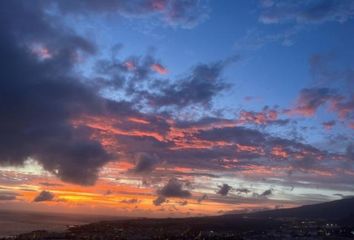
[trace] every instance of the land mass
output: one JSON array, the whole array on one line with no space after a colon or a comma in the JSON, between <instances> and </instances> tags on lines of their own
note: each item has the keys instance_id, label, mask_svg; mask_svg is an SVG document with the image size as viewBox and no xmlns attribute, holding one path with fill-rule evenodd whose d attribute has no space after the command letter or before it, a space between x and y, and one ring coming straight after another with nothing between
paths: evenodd
<instances>
[{"instance_id":1,"label":"land mass","mask_svg":"<svg viewBox=\"0 0 354 240\"><path fill-rule=\"evenodd\" d=\"M56 239L171 239L238 239L242 240L253 239L354 239L354 198L349 198L325 203L305 206L289 209L282 209L245 214L232 214L210 217L178 218L156 219L151 219L147 218L139 219L104 221L72 227L66 231L61 233L57 233L44 231L37 231L17 236L13 239L22 240L33 239L33 240Z\"/></svg>"}]
</instances>

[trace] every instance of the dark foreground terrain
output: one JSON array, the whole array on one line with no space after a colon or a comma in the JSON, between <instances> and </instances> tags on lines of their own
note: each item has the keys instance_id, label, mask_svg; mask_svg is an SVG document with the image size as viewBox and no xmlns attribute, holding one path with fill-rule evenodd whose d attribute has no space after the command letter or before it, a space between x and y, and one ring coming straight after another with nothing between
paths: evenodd
<instances>
[{"instance_id":1,"label":"dark foreground terrain","mask_svg":"<svg viewBox=\"0 0 354 240\"><path fill-rule=\"evenodd\" d=\"M43 231L37 231L26 234L23 234L13 238L18 240L73 239L171 239L241 239L245 240L252 239L256 240L269 239L305 239L309 240L322 239L354 239L354 199L345 199L328 203L301 207L292 209L268 211L260 213L237 215L228 215L212 217L177 219L144 219L109 221L104 221L96 223L79 226L70 227L66 232L58 233Z\"/></svg>"},{"instance_id":2,"label":"dark foreground terrain","mask_svg":"<svg viewBox=\"0 0 354 240\"><path fill-rule=\"evenodd\" d=\"M47 213L30 212L22 211L16 211L0 210L0 239L6 236L14 236L19 234L26 233L37 230L42 229L53 232L62 232L67 230L68 226L88 224L94 222L103 221L101 220L119 219L105 216L98 216L71 214Z\"/></svg>"}]
</instances>

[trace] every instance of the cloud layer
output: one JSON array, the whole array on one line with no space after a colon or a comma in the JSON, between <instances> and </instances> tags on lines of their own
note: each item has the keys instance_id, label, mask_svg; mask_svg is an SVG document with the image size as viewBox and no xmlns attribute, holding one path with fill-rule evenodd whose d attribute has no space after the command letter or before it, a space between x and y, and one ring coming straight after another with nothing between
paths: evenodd
<instances>
[{"instance_id":1,"label":"cloud layer","mask_svg":"<svg viewBox=\"0 0 354 240\"><path fill-rule=\"evenodd\" d=\"M247 104L243 105L236 99L243 98L243 88L248 84L238 80L238 66L244 64L243 59L233 53L218 60L213 58L204 62L197 61L180 72L174 72L178 67L160 60L153 51L135 54L122 53L123 43L103 48L91 37L69 24L73 16L85 19L114 19L158 21L157 27L178 33L196 27L208 18L208 8L205 1L145 0L121 1L110 0L64 1L0 1L0 49L1 53L0 90L0 200L13 203L23 199L57 205L74 200L78 202L86 200L99 204L109 203L120 204L124 209L143 208L150 204L155 211L174 211L198 208L201 213L205 206L223 206L234 207L238 204L283 204L290 206L289 202L305 202L318 201L339 191L343 194L351 191L354 178L353 142L348 133L354 125L353 69L344 67L340 64L330 64L336 59L330 55L313 54L308 65L313 80L294 90L289 103L266 105L260 97L246 97ZM289 23L300 25L329 22L345 22L352 18L352 3L347 0L335 5L332 1L308 1L298 4L288 1L262 1L259 25ZM270 36L264 41L250 34L250 38L255 39L262 45L298 34L295 29L284 35ZM299 194L304 188L323 189L323 194ZM259 92L252 88L251 93Z\"/></svg>"}]
</instances>

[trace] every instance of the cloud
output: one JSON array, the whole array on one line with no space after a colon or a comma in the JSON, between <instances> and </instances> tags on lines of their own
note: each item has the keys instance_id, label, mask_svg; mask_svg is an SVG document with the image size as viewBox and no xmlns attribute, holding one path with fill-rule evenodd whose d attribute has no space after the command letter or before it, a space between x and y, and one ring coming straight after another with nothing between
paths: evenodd
<instances>
[{"instance_id":1,"label":"cloud","mask_svg":"<svg viewBox=\"0 0 354 240\"><path fill-rule=\"evenodd\" d=\"M261 132L260 131L243 127L225 127L223 128L215 128L208 130L201 130L196 133L196 136L201 139L211 141L226 141L240 144L245 145L249 145L258 146L263 142L265 141L266 135Z\"/></svg>"},{"instance_id":2,"label":"cloud","mask_svg":"<svg viewBox=\"0 0 354 240\"><path fill-rule=\"evenodd\" d=\"M272 195L272 189L267 189L269 190L265 190L260 196L264 196L265 197L271 195Z\"/></svg>"},{"instance_id":3,"label":"cloud","mask_svg":"<svg viewBox=\"0 0 354 240\"><path fill-rule=\"evenodd\" d=\"M112 194L114 193L110 190L107 190L106 193L105 191L103 195L107 196Z\"/></svg>"},{"instance_id":4,"label":"cloud","mask_svg":"<svg viewBox=\"0 0 354 240\"><path fill-rule=\"evenodd\" d=\"M209 9L202 1L198 0L170 0L170 7L169 11L166 15L166 19L168 23L174 26L182 25L186 28L192 28L196 26L204 21L208 18Z\"/></svg>"},{"instance_id":5,"label":"cloud","mask_svg":"<svg viewBox=\"0 0 354 240\"><path fill-rule=\"evenodd\" d=\"M316 112L318 108L324 105L329 102L335 102L340 99L341 99L341 97L335 90L328 88L305 88L301 90L301 91L298 98L294 108L287 112L290 114L299 115L300 115L308 117L313 116Z\"/></svg>"},{"instance_id":6,"label":"cloud","mask_svg":"<svg viewBox=\"0 0 354 240\"><path fill-rule=\"evenodd\" d=\"M166 198L162 196L158 196L157 198L153 200L153 204L156 206L159 206L167 201L167 199Z\"/></svg>"},{"instance_id":7,"label":"cloud","mask_svg":"<svg viewBox=\"0 0 354 240\"><path fill-rule=\"evenodd\" d=\"M336 121L335 120L331 120L331 121L322 122L322 126L327 130L331 130L336 123Z\"/></svg>"},{"instance_id":8,"label":"cloud","mask_svg":"<svg viewBox=\"0 0 354 240\"><path fill-rule=\"evenodd\" d=\"M43 10L37 4L31 4L23 1L11 2L1 2L1 9L7 9L1 16L1 22L11 22L11 24L0 24L1 32L0 48L3 56L1 63L4 68L0 72L0 76L3 80L0 84L0 129L2 133L0 137L0 163L17 165L29 158L36 159L45 169L65 181L79 184L90 185L95 182L99 168L109 161L111 157L99 142L91 139L91 129L79 127L75 128L71 125L71 120L85 114L101 114L116 105L99 96L96 89L85 84L75 77L73 73L73 67L75 63L73 56L79 51L90 55L95 53L95 46L85 39L69 31L63 31L61 25L55 21L49 22ZM52 58L39 61L27 48L27 42L40 42L49 49L53 49L55 53ZM19 19L15 15L23 16Z\"/></svg>"},{"instance_id":9,"label":"cloud","mask_svg":"<svg viewBox=\"0 0 354 240\"><path fill-rule=\"evenodd\" d=\"M184 78L178 80L172 84L162 84L160 88L158 88L156 93L151 93L143 92L140 96L146 99L149 104L155 107L172 106L180 108L186 107L192 105L198 104L202 106L208 106L216 95L229 87L223 80L221 76L223 69L230 63L236 61L239 57L236 57L225 60L209 64L202 64L198 65L192 69L191 73Z\"/></svg>"},{"instance_id":10,"label":"cloud","mask_svg":"<svg viewBox=\"0 0 354 240\"><path fill-rule=\"evenodd\" d=\"M354 17L353 9L354 11L354 3L350 0L337 1L335 0L315 0L296 2L289 0L280 0L278 1L267 1L267 5L263 2L260 16L259 21L265 24L269 24L284 23L289 22L301 24L316 24L333 21L338 22L345 22Z\"/></svg>"},{"instance_id":11,"label":"cloud","mask_svg":"<svg viewBox=\"0 0 354 240\"><path fill-rule=\"evenodd\" d=\"M285 167L290 165L296 169L315 168L315 164L316 160L324 160L329 161L336 158L336 155L332 155L325 151L316 148L310 145L299 142L295 140L291 140L283 138L275 137L269 134L253 129L242 127L223 127L197 131L194 136L199 140L207 141L215 148L208 148L208 150L204 150L205 154L199 156L204 158L205 163L208 163L210 168L219 168L222 166L221 161L215 159L230 159L231 161L226 161L224 168L238 170L250 164L259 164L265 166L271 166L275 165ZM188 153L192 156L197 156L197 153L191 151ZM219 165L212 166L213 158ZM274 162L277 159L283 159L288 161ZM216 146L212 144L216 142L221 144ZM237 159L237 161L232 161L233 159Z\"/></svg>"},{"instance_id":12,"label":"cloud","mask_svg":"<svg viewBox=\"0 0 354 240\"><path fill-rule=\"evenodd\" d=\"M331 159L348 160L352 154L340 153L333 154L301 142L273 136L261 129L238 126L238 119L227 119L223 117L204 117L197 120L179 120L174 118L172 114L164 110L169 107L178 110L188 107L210 106L218 95L229 87L222 75L224 68L238 58L223 60L207 64L199 64L184 76L173 79L163 79L150 68L154 64L162 64L150 54L117 59L114 53L119 47L114 48L112 59L99 61L95 69L96 78L86 79L75 71L77 61L75 56L80 53L94 58L97 51L96 46L87 39L79 36L43 11L43 7L24 1L2 1L0 7L5 11L0 16L0 49L3 57L1 61L0 82L0 163L15 166L21 165L26 159L34 159L47 171L64 181L84 185L93 185L97 179L100 169L111 160L124 159L136 164L130 172L141 173L151 173L152 177L167 175L163 180L183 175L183 179L201 176L212 177L209 173L211 169L219 176L224 171L242 172L246 178L254 178L269 174L275 169L277 174L298 170L303 174L308 170L308 178L315 170L319 174L329 174L327 170L335 165ZM296 107L301 110L312 109L313 113L320 107L325 105L347 118L351 116L346 109L351 108L351 98L344 98L331 89L321 88L307 89ZM243 121L268 124L279 121L277 108L265 108L260 112L244 111ZM192 195L183 183L176 179L172 179L158 191L159 198L178 197L186 198ZM26 181L24 177L20 179L0 173L0 181L15 183ZM117 91L117 96L122 96L126 100L103 98L106 89ZM161 170L153 171L161 162L172 171ZM32 51L33 44L40 47L40 51ZM338 171L344 169L337 160ZM144 108L144 103L148 105L148 109Z\"/></svg>"},{"instance_id":13,"label":"cloud","mask_svg":"<svg viewBox=\"0 0 354 240\"><path fill-rule=\"evenodd\" d=\"M16 165L31 157L37 160L44 168L64 181L86 185L91 185L95 183L99 169L113 157L101 140L95 137L99 131L86 123L84 119L98 117L121 118L120 130L127 132L137 132L150 131L151 135L158 136L164 129L167 122L152 118L153 124L144 124L145 117L133 110L129 102L115 102L102 98L99 92L102 88L97 88L97 83L90 85L83 82L73 72L76 63L73 58L78 51L90 55L95 54L96 48L90 41L76 34L45 14L44 8L40 3L35 4L8 2L2 3L2 9L10 9L23 17L18 21L12 21L14 15L9 12L1 16L3 22L9 22L13 24L1 24L1 49L7 60L2 64L7 67L0 74L5 80L1 82L1 129L3 133L0 138L1 146L1 162ZM149 78L152 71L149 66L159 63L149 55L144 58L130 58L115 65L102 63L101 67L102 72L108 71L114 78L114 87L118 88L124 85L126 81L124 74L131 74L131 82ZM109 10L108 2L94 1L79 3L60 1L59 6L62 11L75 12L74 8L79 7L82 11ZM152 167L146 158L138 161L135 171L139 172ZM126 141L126 146L132 148L133 142L129 142L127 137L111 135ZM185 9L187 4L179 10L179 0L174 6L179 11ZM156 145L167 146L159 141L155 141ZM33 43L39 51L32 52ZM128 84L127 89L135 87ZM118 69L118 72L110 72L114 69ZM17 72L13 69L24 69ZM130 1L122 4L130 5ZM143 139L138 135L136 139ZM201 69L195 72L203 72ZM13 111L15 105L17 110ZM93 8L96 3L97 7Z\"/></svg>"},{"instance_id":14,"label":"cloud","mask_svg":"<svg viewBox=\"0 0 354 240\"><path fill-rule=\"evenodd\" d=\"M159 161L158 157L155 155L151 155L142 153L138 155L136 164L134 168L130 170L131 172L140 174L139 173L143 174L145 173L149 173L153 171L156 165Z\"/></svg>"},{"instance_id":15,"label":"cloud","mask_svg":"<svg viewBox=\"0 0 354 240\"><path fill-rule=\"evenodd\" d=\"M134 198L130 199L122 199L124 200L120 201L121 203L130 204L136 204L140 202L138 199Z\"/></svg>"},{"instance_id":16,"label":"cloud","mask_svg":"<svg viewBox=\"0 0 354 240\"><path fill-rule=\"evenodd\" d=\"M52 201L54 198L55 197L54 194L48 191L43 191L38 194L40 195L38 195L34 198L33 202L39 202L48 201Z\"/></svg>"},{"instance_id":17,"label":"cloud","mask_svg":"<svg viewBox=\"0 0 354 240\"><path fill-rule=\"evenodd\" d=\"M54 187L59 186L63 186L63 184L55 183L46 182L42 182L38 184L49 187L53 187L54 185Z\"/></svg>"},{"instance_id":18,"label":"cloud","mask_svg":"<svg viewBox=\"0 0 354 240\"><path fill-rule=\"evenodd\" d=\"M235 191L239 193L247 194L251 192L252 191L247 188L236 188Z\"/></svg>"},{"instance_id":19,"label":"cloud","mask_svg":"<svg viewBox=\"0 0 354 240\"><path fill-rule=\"evenodd\" d=\"M112 142L112 148L122 154L126 154L125 158L134 160L136 169L145 169L145 163L148 170L157 166L150 163L155 161L145 160L137 161L136 152L143 152L145 156L156 156L163 161L164 165L171 169L149 172L155 176L165 175L169 177L173 176L178 177L197 176L196 172L205 177L205 170L226 171L234 171L242 173L251 178L255 178L265 175L269 175L271 171L275 171L280 175L290 172L294 174L299 173L311 172L315 175L329 172L334 159L343 159L348 158L341 153L334 154L318 149L312 145L293 140L273 136L269 133L264 132L259 129L252 129L242 126L235 126L238 121L219 118L202 119L195 121L179 121L161 116L157 118L142 117L133 120L133 124L122 121L106 120L98 117L93 123L85 122L90 126L98 127L94 135L100 139L100 132L102 130L103 142ZM190 171L175 171L175 167L194 169ZM164 130L157 133L156 130L161 130L160 126L164 126ZM133 133L138 130L137 134Z\"/></svg>"},{"instance_id":20,"label":"cloud","mask_svg":"<svg viewBox=\"0 0 354 240\"><path fill-rule=\"evenodd\" d=\"M346 99L343 96L342 98L335 101L334 100L331 106L331 110L336 112L340 118L344 120L345 119L349 120L353 119L354 115L354 93L350 98ZM340 101L341 100L343 101Z\"/></svg>"},{"instance_id":21,"label":"cloud","mask_svg":"<svg viewBox=\"0 0 354 240\"><path fill-rule=\"evenodd\" d=\"M265 106L260 112L242 110L239 115L240 115L239 118L238 122L241 123L245 124L250 123L248 124L267 125L272 125L270 124L279 125L285 125L289 123L289 119L278 119L278 113L277 109L273 109L268 107L269 106Z\"/></svg>"},{"instance_id":22,"label":"cloud","mask_svg":"<svg viewBox=\"0 0 354 240\"><path fill-rule=\"evenodd\" d=\"M171 178L165 186L159 190L158 189L158 194L161 196L166 197L170 197L187 198L191 197L191 193L187 190L184 190L183 187L183 183L179 181L179 180L175 178Z\"/></svg>"},{"instance_id":23,"label":"cloud","mask_svg":"<svg viewBox=\"0 0 354 240\"><path fill-rule=\"evenodd\" d=\"M208 198L208 195L206 194L204 194L200 196L197 200L198 203L200 203Z\"/></svg>"},{"instance_id":24,"label":"cloud","mask_svg":"<svg viewBox=\"0 0 354 240\"><path fill-rule=\"evenodd\" d=\"M348 159L349 160L354 161L354 144L349 144L346 149L346 155Z\"/></svg>"},{"instance_id":25,"label":"cloud","mask_svg":"<svg viewBox=\"0 0 354 240\"><path fill-rule=\"evenodd\" d=\"M161 65L161 64L156 63L151 66L152 70L162 75L167 74L169 72L168 69Z\"/></svg>"},{"instance_id":26,"label":"cloud","mask_svg":"<svg viewBox=\"0 0 354 240\"><path fill-rule=\"evenodd\" d=\"M310 72L313 79L313 83L318 87L305 88L301 90L297 99L294 107L284 112L293 115L300 115L306 117L312 117L315 115L319 108L324 107L327 112L331 112L337 114L338 118L350 128L350 124L351 120L354 116L354 96L353 87L354 72L351 67L342 66L338 67L334 54L314 54L310 59ZM337 121L331 120L333 121L322 122L323 127L328 130L335 125Z\"/></svg>"},{"instance_id":27,"label":"cloud","mask_svg":"<svg viewBox=\"0 0 354 240\"><path fill-rule=\"evenodd\" d=\"M96 88L107 91L117 91L123 96L129 96L139 109L144 109L150 112L158 110L166 111L166 109L180 109L195 106L206 108L211 106L214 98L230 87L224 80L222 76L225 67L238 60L238 56L230 57L216 62L199 64L190 69L185 75L172 79L162 79L155 75L156 71L160 75L166 74L168 71L157 59L150 54L140 56L130 56L124 59L115 58L99 60L96 64L95 69L96 78L94 84Z\"/></svg>"},{"instance_id":28,"label":"cloud","mask_svg":"<svg viewBox=\"0 0 354 240\"><path fill-rule=\"evenodd\" d=\"M0 191L0 201L9 201L16 200L19 195L18 193L5 191Z\"/></svg>"},{"instance_id":29,"label":"cloud","mask_svg":"<svg viewBox=\"0 0 354 240\"><path fill-rule=\"evenodd\" d=\"M312 75L314 83L317 85L324 86L338 92L336 98L329 102L329 110L334 112L338 115L341 120L351 120L354 116L354 69L350 66L346 66L342 64L338 64L340 59L338 59L332 52L327 54L314 54L310 59L310 71Z\"/></svg>"},{"instance_id":30,"label":"cloud","mask_svg":"<svg viewBox=\"0 0 354 240\"><path fill-rule=\"evenodd\" d=\"M94 69L97 76L95 84L101 88L110 88L116 90L122 90L124 89L127 93L132 94L141 87L143 83L149 82L156 72L161 74L166 73L167 69L165 69L162 65L154 56L149 53L145 55L141 56L137 56L133 55L126 58L122 59L117 58L117 47L113 47L111 50L112 57L109 59L101 59L96 62ZM119 44L119 48L123 48L123 45Z\"/></svg>"},{"instance_id":31,"label":"cloud","mask_svg":"<svg viewBox=\"0 0 354 240\"><path fill-rule=\"evenodd\" d=\"M112 14L117 14L127 18L138 17L155 17L165 24L172 27L193 28L207 19L209 10L205 1L195 0L108 0L102 1L98 0L78 1L71 1L65 0L63 1L56 1L54 2L63 13L73 13L75 14L80 13L84 14L91 13L96 13L103 14L107 13Z\"/></svg>"},{"instance_id":32,"label":"cloud","mask_svg":"<svg viewBox=\"0 0 354 240\"><path fill-rule=\"evenodd\" d=\"M51 52L50 51L47 47L43 46L40 44L34 44L31 46L31 50L33 54L37 55L38 58L42 60L44 60L49 59L53 57Z\"/></svg>"},{"instance_id":33,"label":"cloud","mask_svg":"<svg viewBox=\"0 0 354 240\"><path fill-rule=\"evenodd\" d=\"M188 205L188 201L186 200L184 200L177 203L181 206L185 206Z\"/></svg>"},{"instance_id":34,"label":"cloud","mask_svg":"<svg viewBox=\"0 0 354 240\"><path fill-rule=\"evenodd\" d=\"M227 196L227 195L232 188L232 187L227 184L222 184L224 185L219 186L219 191L218 189L217 193L223 196Z\"/></svg>"},{"instance_id":35,"label":"cloud","mask_svg":"<svg viewBox=\"0 0 354 240\"><path fill-rule=\"evenodd\" d=\"M296 2L291 0L261 0L259 8L259 14L258 21L264 24L286 24L287 27L280 30L273 31L269 28L268 31L264 31L260 28L253 29L249 29L244 36L236 41L235 48L238 50L257 50L268 44L279 43L283 46L288 47L294 45L296 40L297 35L307 29L308 25L319 24L323 24L327 22L336 22L343 23L351 20L354 16L354 3L350 0L337 1L335 0L313 0Z\"/></svg>"},{"instance_id":36,"label":"cloud","mask_svg":"<svg viewBox=\"0 0 354 240\"><path fill-rule=\"evenodd\" d=\"M324 85L328 87L341 89L343 92L347 92L350 94L354 94L354 89L353 91L354 83L354 69L350 65L348 66L341 63L342 59L337 57L334 53L330 52L330 53L313 54L310 58L309 62L310 66L310 72L312 76L313 80L316 85Z\"/></svg>"}]
</instances>

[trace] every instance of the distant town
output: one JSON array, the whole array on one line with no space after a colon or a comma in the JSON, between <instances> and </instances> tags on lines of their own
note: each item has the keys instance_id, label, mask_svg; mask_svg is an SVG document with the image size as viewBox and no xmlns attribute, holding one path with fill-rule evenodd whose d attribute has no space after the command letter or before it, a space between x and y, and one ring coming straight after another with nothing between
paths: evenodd
<instances>
[{"instance_id":1,"label":"distant town","mask_svg":"<svg viewBox=\"0 0 354 240\"><path fill-rule=\"evenodd\" d=\"M67 230L63 232L55 232L40 230L14 236L7 236L0 240L79 240L120 240L167 239L171 240L176 239L187 240L194 239L198 240L217 239L258 240L284 240L288 239L305 240L345 240L354 239L354 198L344 199L320 204L310 205L289 209L281 209L245 214L233 214L209 217L175 218L156 219L148 218L117 220L108 220L89 224L68 226Z\"/></svg>"},{"instance_id":2,"label":"distant town","mask_svg":"<svg viewBox=\"0 0 354 240\"><path fill-rule=\"evenodd\" d=\"M11 237L1 239L6 240L12 239L19 240L57 240L61 239L74 240L79 239L86 240L107 240L105 239L120 240L124 239L131 240L156 239L183 239L187 240L192 239L200 240L215 239L259 240L295 239L308 240L332 239L335 240L354 239L354 226L340 225L336 223L321 221L303 221L288 219L279 219L274 222L271 220L264 220L265 224L262 226L258 219L243 219L241 222L245 223L246 228L224 229L205 228L208 224L197 226L198 219L193 219L194 223L189 226L188 221L184 223L180 220L167 220L163 223L164 220L155 220L147 219L145 220L126 221L114 222L103 222L81 226L71 226L66 232L58 233L43 231L36 231ZM255 230L249 229L254 224Z\"/></svg>"}]
</instances>

